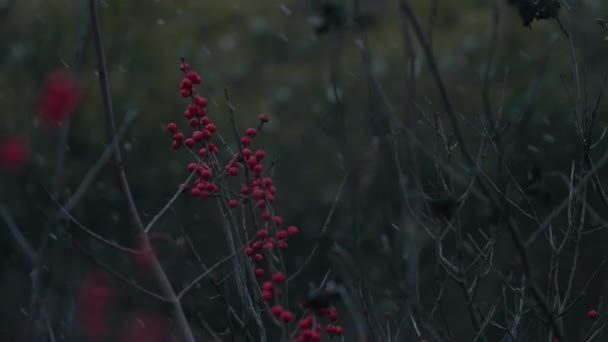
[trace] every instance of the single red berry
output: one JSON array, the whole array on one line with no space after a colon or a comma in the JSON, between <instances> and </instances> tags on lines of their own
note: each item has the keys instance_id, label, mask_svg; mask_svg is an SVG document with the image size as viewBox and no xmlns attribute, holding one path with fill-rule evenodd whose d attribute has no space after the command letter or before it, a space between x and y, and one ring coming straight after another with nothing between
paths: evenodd
<instances>
[{"instance_id":1,"label":"single red berry","mask_svg":"<svg viewBox=\"0 0 608 342\"><path fill-rule=\"evenodd\" d=\"M326 332L331 335L335 333L335 326L331 324L328 324L326 327Z\"/></svg>"},{"instance_id":2,"label":"single red berry","mask_svg":"<svg viewBox=\"0 0 608 342\"><path fill-rule=\"evenodd\" d=\"M181 146L182 145L180 141L173 141L172 145L173 149L178 150Z\"/></svg>"},{"instance_id":3,"label":"single red berry","mask_svg":"<svg viewBox=\"0 0 608 342\"><path fill-rule=\"evenodd\" d=\"M343 330L342 326L336 326L334 330L335 335L340 336L344 335L343 334Z\"/></svg>"},{"instance_id":4,"label":"single red berry","mask_svg":"<svg viewBox=\"0 0 608 342\"><path fill-rule=\"evenodd\" d=\"M272 315L277 318L279 318L283 312L283 310L282 306L278 305L274 305L271 309Z\"/></svg>"},{"instance_id":5,"label":"single red berry","mask_svg":"<svg viewBox=\"0 0 608 342\"><path fill-rule=\"evenodd\" d=\"M594 319L598 317L598 312L595 310L591 310L587 312L587 317L591 319Z\"/></svg>"},{"instance_id":6,"label":"single red berry","mask_svg":"<svg viewBox=\"0 0 608 342\"><path fill-rule=\"evenodd\" d=\"M278 271L273 274L272 279L275 283L280 284L284 283L286 279L286 276L281 272Z\"/></svg>"},{"instance_id":7,"label":"single red berry","mask_svg":"<svg viewBox=\"0 0 608 342\"><path fill-rule=\"evenodd\" d=\"M263 248L265 251L269 251L273 249L274 247L274 243L269 241L269 242L264 243Z\"/></svg>"},{"instance_id":8,"label":"single red berry","mask_svg":"<svg viewBox=\"0 0 608 342\"><path fill-rule=\"evenodd\" d=\"M287 232L285 230L281 230L277 232L277 239L280 240L285 240L287 237Z\"/></svg>"},{"instance_id":9,"label":"single red berry","mask_svg":"<svg viewBox=\"0 0 608 342\"><path fill-rule=\"evenodd\" d=\"M188 166L188 171L192 172L197 169L197 165L194 163L190 163Z\"/></svg>"},{"instance_id":10,"label":"single red berry","mask_svg":"<svg viewBox=\"0 0 608 342\"><path fill-rule=\"evenodd\" d=\"M334 322L338 320L339 316L336 309L334 307L330 312L330 313L329 317L332 322Z\"/></svg>"},{"instance_id":11,"label":"single red berry","mask_svg":"<svg viewBox=\"0 0 608 342\"><path fill-rule=\"evenodd\" d=\"M262 297L264 301L269 302L272 298L272 293L267 291L263 291L262 293ZM257 274L257 269L256 271L256 276Z\"/></svg>"},{"instance_id":12,"label":"single red berry","mask_svg":"<svg viewBox=\"0 0 608 342\"><path fill-rule=\"evenodd\" d=\"M179 141L180 142L184 139L184 135L180 132L179 132L175 134L173 138L175 141Z\"/></svg>"},{"instance_id":13,"label":"single red berry","mask_svg":"<svg viewBox=\"0 0 608 342\"><path fill-rule=\"evenodd\" d=\"M259 188L255 188L253 191L252 196L254 199L261 200L264 198L264 192L263 190Z\"/></svg>"},{"instance_id":14,"label":"single red berry","mask_svg":"<svg viewBox=\"0 0 608 342\"><path fill-rule=\"evenodd\" d=\"M192 85L192 81L188 78L184 78L181 82L180 87L183 89L189 89Z\"/></svg>"},{"instance_id":15,"label":"single red berry","mask_svg":"<svg viewBox=\"0 0 608 342\"><path fill-rule=\"evenodd\" d=\"M203 117L200 122L201 122L201 124L206 126L206 125L210 124L210 119L207 117Z\"/></svg>"},{"instance_id":16,"label":"single red berry","mask_svg":"<svg viewBox=\"0 0 608 342\"><path fill-rule=\"evenodd\" d=\"M287 229L287 233L291 236L295 236L299 233L299 229L297 227L293 226L289 226Z\"/></svg>"},{"instance_id":17,"label":"single red berry","mask_svg":"<svg viewBox=\"0 0 608 342\"><path fill-rule=\"evenodd\" d=\"M262 249L263 243L260 241L255 241L252 246L254 250L258 251Z\"/></svg>"},{"instance_id":18,"label":"single red berry","mask_svg":"<svg viewBox=\"0 0 608 342\"><path fill-rule=\"evenodd\" d=\"M229 175L234 176L238 176L239 172L238 168L236 167L230 167L229 170Z\"/></svg>"},{"instance_id":19,"label":"single red berry","mask_svg":"<svg viewBox=\"0 0 608 342\"><path fill-rule=\"evenodd\" d=\"M257 132L255 128L248 128L246 131L246 135L252 138L255 137Z\"/></svg>"},{"instance_id":20,"label":"single red berry","mask_svg":"<svg viewBox=\"0 0 608 342\"><path fill-rule=\"evenodd\" d=\"M243 187L242 187L240 191L241 195L246 196L247 196L248 192L248 188L245 186Z\"/></svg>"},{"instance_id":21,"label":"single red berry","mask_svg":"<svg viewBox=\"0 0 608 342\"><path fill-rule=\"evenodd\" d=\"M263 150L257 150L255 156L257 160L259 160L263 159L266 155L265 151Z\"/></svg>"},{"instance_id":22,"label":"single red berry","mask_svg":"<svg viewBox=\"0 0 608 342\"><path fill-rule=\"evenodd\" d=\"M263 239L267 238L268 236L268 231L265 229L261 229L259 230L258 230L257 234L258 238Z\"/></svg>"},{"instance_id":23,"label":"single red berry","mask_svg":"<svg viewBox=\"0 0 608 342\"><path fill-rule=\"evenodd\" d=\"M255 276L258 277L262 277L264 274L264 270L260 268L257 268L255 271Z\"/></svg>"},{"instance_id":24,"label":"single red berry","mask_svg":"<svg viewBox=\"0 0 608 342\"><path fill-rule=\"evenodd\" d=\"M262 286L262 290L272 292L274 291L274 283L273 283L270 281L265 281Z\"/></svg>"},{"instance_id":25,"label":"single red berry","mask_svg":"<svg viewBox=\"0 0 608 342\"><path fill-rule=\"evenodd\" d=\"M205 180L207 180L211 179L212 175L210 171L207 169L203 169L200 173L201 178Z\"/></svg>"},{"instance_id":26,"label":"single red berry","mask_svg":"<svg viewBox=\"0 0 608 342\"><path fill-rule=\"evenodd\" d=\"M194 146L195 144L195 143L194 139L190 138L189 138L184 141L184 143L185 145L190 148Z\"/></svg>"},{"instance_id":27,"label":"single red berry","mask_svg":"<svg viewBox=\"0 0 608 342\"><path fill-rule=\"evenodd\" d=\"M265 177L263 180L263 184L267 187L271 186L272 184L272 179L269 177Z\"/></svg>"},{"instance_id":28,"label":"single red berry","mask_svg":"<svg viewBox=\"0 0 608 342\"><path fill-rule=\"evenodd\" d=\"M236 208L238 205L238 201L234 199L233 199L229 201L229 206L232 208Z\"/></svg>"},{"instance_id":29,"label":"single red berry","mask_svg":"<svg viewBox=\"0 0 608 342\"><path fill-rule=\"evenodd\" d=\"M248 146L250 145L252 141L251 142L251 138L246 136L241 139L241 144L244 146Z\"/></svg>"},{"instance_id":30,"label":"single red berry","mask_svg":"<svg viewBox=\"0 0 608 342\"><path fill-rule=\"evenodd\" d=\"M211 123L210 123L206 125L206 129L211 133L214 133L217 129L215 125Z\"/></svg>"},{"instance_id":31,"label":"single red berry","mask_svg":"<svg viewBox=\"0 0 608 342\"><path fill-rule=\"evenodd\" d=\"M29 141L25 138L16 136L7 138L0 142L0 168L10 172L16 172L22 169L26 165L30 158L31 154Z\"/></svg>"},{"instance_id":32,"label":"single red berry","mask_svg":"<svg viewBox=\"0 0 608 342\"><path fill-rule=\"evenodd\" d=\"M207 99L206 99L198 95L194 97L195 102L201 107L206 107L207 105Z\"/></svg>"},{"instance_id":33,"label":"single red berry","mask_svg":"<svg viewBox=\"0 0 608 342\"><path fill-rule=\"evenodd\" d=\"M260 254L256 254L254 257L254 261L257 263L261 263L263 260L264 259L262 255Z\"/></svg>"},{"instance_id":34,"label":"single red berry","mask_svg":"<svg viewBox=\"0 0 608 342\"><path fill-rule=\"evenodd\" d=\"M265 200L259 200L257 203L258 208L262 209L266 207L266 203Z\"/></svg>"},{"instance_id":35,"label":"single red berry","mask_svg":"<svg viewBox=\"0 0 608 342\"><path fill-rule=\"evenodd\" d=\"M282 218L280 216L276 216L273 218L273 222L278 226L282 225Z\"/></svg>"},{"instance_id":36,"label":"single red berry","mask_svg":"<svg viewBox=\"0 0 608 342\"><path fill-rule=\"evenodd\" d=\"M203 138L203 133L200 131L195 131L192 136L193 140L197 142L201 141Z\"/></svg>"},{"instance_id":37,"label":"single red berry","mask_svg":"<svg viewBox=\"0 0 608 342\"><path fill-rule=\"evenodd\" d=\"M252 153L252 151L250 149L246 148L245 147L242 151L243 155L247 158L251 157Z\"/></svg>"},{"instance_id":38,"label":"single red berry","mask_svg":"<svg viewBox=\"0 0 608 342\"><path fill-rule=\"evenodd\" d=\"M195 188L191 190L191 195L195 197L197 197L201 196L201 191L197 188Z\"/></svg>"},{"instance_id":39,"label":"single red berry","mask_svg":"<svg viewBox=\"0 0 608 342\"><path fill-rule=\"evenodd\" d=\"M201 148L203 149L199 150L199 155L204 157L207 153L207 149L205 148Z\"/></svg>"},{"instance_id":40,"label":"single red berry","mask_svg":"<svg viewBox=\"0 0 608 342\"><path fill-rule=\"evenodd\" d=\"M270 220L270 213L268 211L264 211L266 212L263 212L261 216L262 220L266 221Z\"/></svg>"},{"instance_id":41,"label":"single red berry","mask_svg":"<svg viewBox=\"0 0 608 342\"><path fill-rule=\"evenodd\" d=\"M264 169L262 164L258 164L254 166L253 171L257 173L261 173L263 170Z\"/></svg>"},{"instance_id":42,"label":"single red berry","mask_svg":"<svg viewBox=\"0 0 608 342\"><path fill-rule=\"evenodd\" d=\"M321 340L321 334L317 332L313 332L311 336L311 341L316 342L320 342Z\"/></svg>"},{"instance_id":43,"label":"single red berry","mask_svg":"<svg viewBox=\"0 0 608 342\"><path fill-rule=\"evenodd\" d=\"M289 311L284 311L281 315L281 319L286 323L290 323L293 319L294 315Z\"/></svg>"},{"instance_id":44,"label":"single red berry","mask_svg":"<svg viewBox=\"0 0 608 342\"><path fill-rule=\"evenodd\" d=\"M171 133L175 133L177 129L177 125L174 123L172 122L167 125L167 131Z\"/></svg>"},{"instance_id":45,"label":"single red berry","mask_svg":"<svg viewBox=\"0 0 608 342\"><path fill-rule=\"evenodd\" d=\"M268 114L264 113L263 113L259 115L259 118L260 122L265 123L269 122L269 118Z\"/></svg>"},{"instance_id":46,"label":"single red berry","mask_svg":"<svg viewBox=\"0 0 608 342\"><path fill-rule=\"evenodd\" d=\"M280 242L278 246L280 248L278 249L285 250L288 248L288 244L287 243L283 241L284 242Z\"/></svg>"},{"instance_id":47,"label":"single red berry","mask_svg":"<svg viewBox=\"0 0 608 342\"><path fill-rule=\"evenodd\" d=\"M188 89L181 89L180 94L183 98L186 98L190 96L191 95L191 91Z\"/></svg>"},{"instance_id":48,"label":"single red berry","mask_svg":"<svg viewBox=\"0 0 608 342\"><path fill-rule=\"evenodd\" d=\"M206 140L210 139L211 135L212 135L210 131L206 129L203 129L202 134L202 138Z\"/></svg>"},{"instance_id":49,"label":"single red berry","mask_svg":"<svg viewBox=\"0 0 608 342\"><path fill-rule=\"evenodd\" d=\"M254 252L254 249L250 247L246 247L244 251L247 256L252 256Z\"/></svg>"}]
</instances>

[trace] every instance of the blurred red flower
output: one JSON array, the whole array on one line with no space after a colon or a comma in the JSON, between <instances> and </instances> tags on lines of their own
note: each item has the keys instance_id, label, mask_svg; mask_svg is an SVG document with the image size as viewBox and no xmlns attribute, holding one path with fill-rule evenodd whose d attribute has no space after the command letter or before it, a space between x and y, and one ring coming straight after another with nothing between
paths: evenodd
<instances>
[{"instance_id":1,"label":"blurred red flower","mask_svg":"<svg viewBox=\"0 0 608 342\"><path fill-rule=\"evenodd\" d=\"M26 138L20 137L10 137L0 141L0 168L11 172L18 171L23 168L30 158L30 149L29 142Z\"/></svg>"},{"instance_id":2,"label":"blurred red flower","mask_svg":"<svg viewBox=\"0 0 608 342\"><path fill-rule=\"evenodd\" d=\"M104 318L104 311L108 306L113 295L113 291L111 286L111 282L109 274L103 271L97 271L88 275L81 286L79 294L79 303L86 334L92 339L105 337L109 333L109 329Z\"/></svg>"},{"instance_id":3,"label":"blurred red flower","mask_svg":"<svg viewBox=\"0 0 608 342\"><path fill-rule=\"evenodd\" d=\"M59 71L50 75L50 76L42 93L40 101L40 111L43 121L49 125L55 126L70 118L75 111L80 101L82 95L82 91L80 85L68 72L63 71Z\"/></svg>"}]
</instances>

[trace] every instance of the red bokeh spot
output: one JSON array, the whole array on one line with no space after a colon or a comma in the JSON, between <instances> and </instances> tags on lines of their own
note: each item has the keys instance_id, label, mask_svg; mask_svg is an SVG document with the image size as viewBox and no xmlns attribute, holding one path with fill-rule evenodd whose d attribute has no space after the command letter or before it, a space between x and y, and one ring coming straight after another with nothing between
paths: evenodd
<instances>
[{"instance_id":1,"label":"red bokeh spot","mask_svg":"<svg viewBox=\"0 0 608 342\"><path fill-rule=\"evenodd\" d=\"M74 113L80 101L82 95L82 91L79 83L68 73L64 71L59 71L52 74L49 78L41 96L40 103L40 112L43 120L47 125L55 126L70 118Z\"/></svg>"},{"instance_id":2,"label":"red bokeh spot","mask_svg":"<svg viewBox=\"0 0 608 342\"><path fill-rule=\"evenodd\" d=\"M18 171L23 168L30 158L30 151L29 142L27 139L20 137L10 137L0 141L0 168L12 172Z\"/></svg>"},{"instance_id":3,"label":"red bokeh spot","mask_svg":"<svg viewBox=\"0 0 608 342\"><path fill-rule=\"evenodd\" d=\"M108 306L112 297L113 293L109 274L102 271L97 271L88 275L81 287L79 293L79 303L84 325L85 333L91 338L100 338L106 336L109 332L104 316L104 311Z\"/></svg>"}]
</instances>

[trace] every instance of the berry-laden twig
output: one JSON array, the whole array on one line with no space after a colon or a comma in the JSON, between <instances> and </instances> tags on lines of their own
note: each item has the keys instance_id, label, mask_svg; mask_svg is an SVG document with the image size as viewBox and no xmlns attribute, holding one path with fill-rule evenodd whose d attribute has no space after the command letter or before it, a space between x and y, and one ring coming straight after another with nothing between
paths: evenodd
<instances>
[{"instance_id":1,"label":"berry-laden twig","mask_svg":"<svg viewBox=\"0 0 608 342\"><path fill-rule=\"evenodd\" d=\"M244 268L235 257L233 264L237 288L241 291L248 283L244 272L251 273L257 288L245 288L246 293L239 293L243 305L252 311L261 330L260 335L264 341L266 334L260 315L264 312L269 320L280 326L283 341L288 336L298 334L298 341L320 341L323 330L330 336L343 336L343 328L336 324L339 316L336 308L329 303L321 308L308 308L312 314L302 318L297 326L292 325L296 315L289 309L287 290L287 277L282 255L289 247L289 242L298 236L299 228L293 225L287 225L274 207L278 189L267 171L267 152L263 149L253 149L258 132L271 120L267 114L259 115L257 128L250 127L241 132L236 126L234 118L235 109L231 104L227 89L225 92L233 135L239 150L235 154L220 136L220 129L214 122L207 109L208 100L198 94L196 87L202 84L202 77L183 59L180 68L184 75L180 85L180 96L191 100L183 114L187 124L183 126L173 122L168 123L166 129L172 138L171 145L176 151L186 149L193 159L186 167L187 171L197 175L192 186L183 184L182 189L189 192L193 198L203 200L217 199L224 218L224 228L229 246L235 251L243 251L246 262ZM188 288L197 282L197 278L177 296L181 299ZM260 299L249 308L248 298ZM215 266L202 274L208 275ZM232 254L221 260L226 261L231 258ZM221 143L215 144L214 139L220 139ZM323 324L325 317L329 322Z\"/></svg>"}]
</instances>

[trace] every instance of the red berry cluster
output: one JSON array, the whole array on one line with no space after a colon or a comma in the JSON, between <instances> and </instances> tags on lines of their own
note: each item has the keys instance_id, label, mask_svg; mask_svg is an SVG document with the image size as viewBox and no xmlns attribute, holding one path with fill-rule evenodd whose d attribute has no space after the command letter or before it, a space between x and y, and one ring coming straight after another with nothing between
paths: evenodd
<instances>
[{"instance_id":1,"label":"red berry cluster","mask_svg":"<svg viewBox=\"0 0 608 342\"><path fill-rule=\"evenodd\" d=\"M274 260L281 260L280 253L288 248L288 240L298 235L299 231L295 225L284 228L283 219L276 214L272 206L277 193L277 189L271 177L265 175L264 161L267 153L260 148L254 151L251 147L260 129L270 120L266 113L259 116L259 124L257 128L247 128L240 140L239 150L222 167L218 158L219 148L211 142L217 129L207 114L207 99L197 95L194 86L202 82L201 77L184 62L179 67L184 74L180 87L181 96L192 100L184 114L193 132L187 135L180 131L174 122L168 124L167 131L173 135L173 149L179 149L184 145L192 151L198 150L197 161L189 164L187 168L189 172L197 172L198 177L190 191L192 196L205 199L211 196L219 196L225 198L226 203L232 210L242 204L251 205L256 212L257 232L254 240L243 250L254 266L254 273L261 283L261 297L270 307L270 315L288 325L294 320L294 314L280 304L282 289L287 279L280 265L276 265ZM320 341L322 325L314 322L311 315L300 322L300 336L298 341ZM333 324L338 318L337 310L327 308L316 313L318 317L328 316L331 322L325 328L326 332L332 336L341 336L344 328ZM220 180L243 175L244 182L236 196L229 190L220 192ZM226 198L225 193L238 198Z\"/></svg>"}]
</instances>

